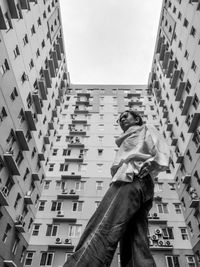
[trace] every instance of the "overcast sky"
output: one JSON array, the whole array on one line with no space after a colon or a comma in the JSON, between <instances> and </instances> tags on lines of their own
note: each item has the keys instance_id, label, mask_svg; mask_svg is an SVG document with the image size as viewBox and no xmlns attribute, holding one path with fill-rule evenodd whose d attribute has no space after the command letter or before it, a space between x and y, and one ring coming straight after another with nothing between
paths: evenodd
<instances>
[{"instance_id":1,"label":"overcast sky","mask_svg":"<svg viewBox=\"0 0 200 267\"><path fill-rule=\"evenodd\" d=\"M66 52L68 68L72 83L77 84L83 83L87 84L146 84L151 66L160 15L162 0L68 0L60 0Z\"/></svg>"}]
</instances>

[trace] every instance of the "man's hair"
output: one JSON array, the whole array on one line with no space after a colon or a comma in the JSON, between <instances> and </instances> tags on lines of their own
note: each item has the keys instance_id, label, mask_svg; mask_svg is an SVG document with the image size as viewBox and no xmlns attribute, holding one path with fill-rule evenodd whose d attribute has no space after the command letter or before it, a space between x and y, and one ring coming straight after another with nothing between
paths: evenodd
<instances>
[{"instance_id":1,"label":"man's hair","mask_svg":"<svg viewBox=\"0 0 200 267\"><path fill-rule=\"evenodd\" d=\"M118 120L119 121L122 114L126 112L130 113L136 120L137 117L138 121L137 124L135 124L140 126L143 125L144 122L143 122L142 118L139 113L135 112L137 111L129 110L124 110L126 111L122 112Z\"/></svg>"}]
</instances>

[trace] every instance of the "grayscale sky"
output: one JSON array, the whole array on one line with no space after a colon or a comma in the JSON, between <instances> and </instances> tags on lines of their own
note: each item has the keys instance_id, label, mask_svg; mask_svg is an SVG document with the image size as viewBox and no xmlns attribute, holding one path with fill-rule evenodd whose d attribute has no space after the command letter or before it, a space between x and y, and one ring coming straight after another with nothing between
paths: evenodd
<instances>
[{"instance_id":1,"label":"grayscale sky","mask_svg":"<svg viewBox=\"0 0 200 267\"><path fill-rule=\"evenodd\" d=\"M151 67L156 37L162 2L162 0L69 0L60 0L65 43L68 67L72 83L107 84L147 84L149 72Z\"/></svg>"}]
</instances>

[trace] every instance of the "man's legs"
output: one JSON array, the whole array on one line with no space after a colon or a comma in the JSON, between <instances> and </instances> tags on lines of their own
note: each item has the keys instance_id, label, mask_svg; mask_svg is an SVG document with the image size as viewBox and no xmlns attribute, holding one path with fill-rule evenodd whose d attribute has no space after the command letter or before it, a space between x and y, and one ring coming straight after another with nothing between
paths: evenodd
<instances>
[{"instance_id":1,"label":"man's legs","mask_svg":"<svg viewBox=\"0 0 200 267\"><path fill-rule=\"evenodd\" d=\"M122 238L120 241L120 251L121 267L157 267L149 249L149 243L147 235L148 231L148 221L147 217L148 213L152 206L152 200L149 200L143 205L133 217L130 221Z\"/></svg>"},{"instance_id":2,"label":"man's legs","mask_svg":"<svg viewBox=\"0 0 200 267\"><path fill-rule=\"evenodd\" d=\"M112 184L95 213L94 214L87 225L74 254L68 259L64 266L65 267L105 267L110 265L118 243L125 231L129 221L145 202L153 198L153 188L146 187L144 182L140 183L139 179L135 179L132 183L126 183ZM149 176L148 179L152 179Z\"/></svg>"}]
</instances>

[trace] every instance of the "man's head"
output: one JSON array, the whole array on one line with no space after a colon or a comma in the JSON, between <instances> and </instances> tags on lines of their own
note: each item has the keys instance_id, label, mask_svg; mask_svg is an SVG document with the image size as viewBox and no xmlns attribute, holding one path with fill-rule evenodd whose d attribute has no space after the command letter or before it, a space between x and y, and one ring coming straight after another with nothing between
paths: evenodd
<instances>
[{"instance_id":1,"label":"man's head","mask_svg":"<svg viewBox=\"0 0 200 267\"><path fill-rule=\"evenodd\" d=\"M128 130L129 128L130 127L136 125L141 126L143 123L143 121L140 115L136 112L132 110L127 110L122 113L121 114L118 120L118 121L120 125L120 126L124 132Z\"/></svg>"}]
</instances>

